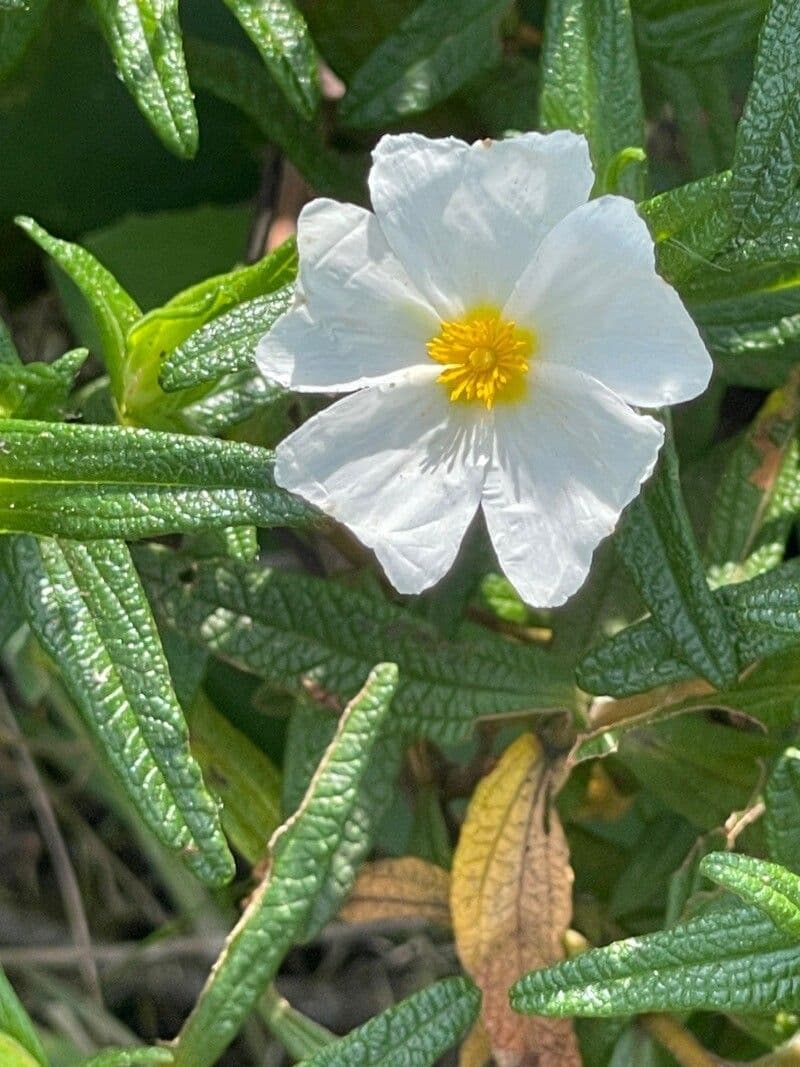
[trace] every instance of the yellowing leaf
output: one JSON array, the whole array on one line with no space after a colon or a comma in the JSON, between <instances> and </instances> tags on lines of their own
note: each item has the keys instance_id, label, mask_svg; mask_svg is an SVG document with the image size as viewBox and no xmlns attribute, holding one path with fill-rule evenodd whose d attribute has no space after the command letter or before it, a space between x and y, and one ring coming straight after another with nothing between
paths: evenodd
<instances>
[{"instance_id":1,"label":"yellowing leaf","mask_svg":"<svg viewBox=\"0 0 800 1067\"><path fill-rule=\"evenodd\" d=\"M458 1067L486 1067L491 1058L491 1046L485 1027L479 1019L463 1042L459 1051Z\"/></svg>"},{"instance_id":2,"label":"yellowing leaf","mask_svg":"<svg viewBox=\"0 0 800 1067\"><path fill-rule=\"evenodd\" d=\"M451 913L460 960L483 991L482 1017L498 1067L579 1067L580 1060L572 1024L568 1021L517 1016L508 1005L508 989L520 974L563 958L563 938L570 922L572 877L566 838L551 800L551 779L535 737L525 733L508 748L493 771L480 782L471 801L455 853L451 885Z\"/></svg>"},{"instance_id":3,"label":"yellowing leaf","mask_svg":"<svg viewBox=\"0 0 800 1067\"><path fill-rule=\"evenodd\" d=\"M409 918L422 919L444 926L450 926L449 894L450 890L450 874L434 864L411 856L398 859L379 860L364 866L350 895L340 911L339 917L350 922L366 922L378 920Z\"/></svg>"}]
</instances>

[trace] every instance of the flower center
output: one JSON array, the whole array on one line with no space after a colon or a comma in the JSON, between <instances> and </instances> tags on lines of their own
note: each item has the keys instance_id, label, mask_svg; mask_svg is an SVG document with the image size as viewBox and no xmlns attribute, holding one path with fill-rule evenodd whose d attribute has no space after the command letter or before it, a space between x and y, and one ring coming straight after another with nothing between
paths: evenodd
<instances>
[{"instance_id":1,"label":"flower center","mask_svg":"<svg viewBox=\"0 0 800 1067\"><path fill-rule=\"evenodd\" d=\"M531 332L517 326L514 321L502 319L499 312L492 308L478 308L459 319L441 322L440 333L426 343L429 356L445 368L436 380L448 389L450 400L482 403L491 410L497 402L512 402L524 396L530 357L535 349L535 337Z\"/></svg>"}]
</instances>

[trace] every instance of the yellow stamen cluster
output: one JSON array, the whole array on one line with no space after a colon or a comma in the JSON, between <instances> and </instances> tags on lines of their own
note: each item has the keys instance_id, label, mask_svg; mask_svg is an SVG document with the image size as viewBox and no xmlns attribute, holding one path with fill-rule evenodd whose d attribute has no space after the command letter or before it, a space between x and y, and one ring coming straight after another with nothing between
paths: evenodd
<instances>
[{"instance_id":1,"label":"yellow stamen cluster","mask_svg":"<svg viewBox=\"0 0 800 1067\"><path fill-rule=\"evenodd\" d=\"M460 319L442 322L439 334L426 343L430 358L446 367L437 379L448 389L451 401L480 402L491 410L497 402L507 402L519 399L524 393L529 358L534 351L535 340L531 332L518 327L515 322L502 319L495 309L481 309L470 313Z\"/></svg>"}]
</instances>

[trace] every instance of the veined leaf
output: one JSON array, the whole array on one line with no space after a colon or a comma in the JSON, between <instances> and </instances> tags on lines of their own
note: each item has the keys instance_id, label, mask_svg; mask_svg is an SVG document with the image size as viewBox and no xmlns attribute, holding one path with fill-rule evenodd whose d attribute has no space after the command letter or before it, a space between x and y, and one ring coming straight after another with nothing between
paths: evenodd
<instances>
[{"instance_id":1,"label":"veined leaf","mask_svg":"<svg viewBox=\"0 0 800 1067\"><path fill-rule=\"evenodd\" d=\"M617 942L546 969L526 975L511 988L511 1004L516 1011L559 1017L575 1015L618 1016L644 1012L726 1011L768 1013L796 1008L800 984L800 945L770 920L759 908L740 904L709 911L690 921L655 934Z\"/></svg>"},{"instance_id":2,"label":"veined leaf","mask_svg":"<svg viewBox=\"0 0 800 1067\"><path fill-rule=\"evenodd\" d=\"M190 38L186 46L192 80L196 87L211 93L242 111L249 118L264 137L278 146L319 193L344 199L357 200L363 198L363 183L367 162L365 157L346 157L329 148L319 126L303 120L287 102L263 67L241 51Z\"/></svg>"},{"instance_id":3,"label":"veined leaf","mask_svg":"<svg viewBox=\"0 0 800 1067\"><path fill-rule=\"evenodd\" d=\"M294 289L293 285L287 285L273 293L245 301L213 320L190 336L169 354L163 365L159 380L162 388L169 392L216 380L228 374L249 369L254 366L255 351L259 341L281 315L290 308Z\"/></svg>"},{"instance_id":4,"label":"veined leaf","mask_svg":"<svg viewBox=\"0 0 800 1067\"><path fill-rule=\"evenodd\" d=\"M480 993L472 983L463 978L450 978L436 982L362 1025L341 1040L325 1047L303 1062L304 1067L432 1067L449 1047L453 1045L474 1021L480 1005Z\"/></svg>"},{"instance_id":5,"label":"veined leaf","mask_svg":"<svg viewBox=\"0 0 800 1067\"><path fill-rule=\"evenodd\" d=\"M793 560L748 581L723 587L713 594L724 615L729 631L733 636L737 658L742 665L800 644L800 561ZM652 619L646 619L627 628L597 646L584 657L577 669L579 684L589 692L609 694L616 697L626 697L663 685L670 685L696 677L697 672L676 654L674 645Z\"/></svg>"},{"instance_id":6,"label":"veined leaf","mask_svg":"<svg viewBox=\"0 0 800 1067\"><path fill-rule=\"evenodd\" d=\"M397 731L384 729L373 744L366 767L360 779L355 797L347 817L335 864L320 883L305 935L310 938L335 916L357 877L358 868L371 849L375 834L393 801L393 786L398 777L405 746ZM300 698L290 720L283 765L284 781L283 797L284 809L289 815L299 808L319 765L335 736L338 722L330 712L306 699Z\"/></svg>"},{"instance_id":7,"label":"veined leaf","mask_svg":"<svg viewBox=\"0 0 800 1067\"><path fill-rule=\"evenodd\" d=\"M77 706L87 728L145 822L162 843L181 856L202 880L212 885L224 884L233 876L233 863L220 827L218 809L203 784L199 768L189 753L187 727L173 690L158 633L126 545L109 540L86 545L22 536L0 538L0 555L33 633L58 666L59 676Z\"/></svg>"},{"instance_id":8,"label":"veined leaf","mask_svg":"<svg viewBox=\"0 0 800 1067\"><path fill-rule=\"evenodd\" d=\"M729 245L735 229L730 204L731 174L727 172L708 177L679 187L642 202L636 207L649 226L655 242L659 271L665 279L685 293L691 290L691 283L696 275L707 276L707 268L717 253Z\"/></svg>"},{"instance_id":9,"label":"veined leaf","mask_svg":"<svg viewBox=\"0 0 800 1067\"><path fill-rule=\"evenodd\" d=\"M270 837L281 822L280 797L281 774L271 760L217 710L205 695L200 692L187 713L192 753L200 765L209 790L218 795L222 803L221 816L222 824L230 841L249 863L254 864L263 859Z\"/></svg>"},{"instance_id":10,"label":"veined leaf","mask_svg":"<svg viewBox=\"0 0 800 1067\"><path fill-rule=\"evenodd\" d=\"M800 66L796 61L800 45L800 6L793 0L772 0L761 32L753 80L739 125L731 188L731 202L740 237L756 236L796 193L800 164Z\"/></svg>"},{"instance_id":11,"label":"veined leaf","mask_svg":"<svg viewBox=\"0 0 800 1067\"><path fill-rule=\"evenodd\" d=\"M664 444L656 473L640 495L628 509L617 536L616 544L623 562L651 612L653 622L692 669L718 687L735 680L738 666L735 647L724 612L708 586L680 487L677 456L670 435Z\"/></svg>"},{"instance_id":12,"label":"veined leaf","mask_svg":"<svg viewBox=\"0 0 800 1067\"><path fill-rule=\"evenodd\" d=\"M705 855L700 865L700 872L711 880L734 893L746 904L753 905L763 912L775 925L789 936L797 939L800 934L800 878L795 874L776 864L763 861L749 856L727 852L716 852Z\"/></svg>"},{"instance_id":13,"label":"veined leaf","mask_svg":"<svg viewBox=\"0 0 800 1067\"><path fill-rule=\"evenodd\" d=\"M540 122L544 129L570 129L587 137L597 177L596 187L608 192L622 192L638 200L642 194L642 171L640 166L628 167L620 178L618 189L607 187L606 175L614 160L624 149L644 146L644 117L629 0L551 0L547 7L542 56L542 84L540 102Z\"/></svg>"},{"instance_id":14,"label":"veined leaf","mask_svg":"<svg viewBox=\"0 0 800 1067\"><path fill-rule=\"evenodd\" d=\"M40 1040L28 1015L2 969L0 967L0 1042L4 1037L18 1045L18 1067L28 1067L23 1055L27 1056L30 1065L36 1064L47 1067L48 1060ZM17 1067L12 1058L8 1067ZM13 1050L9 1044L10 1054L14 1055ZM0 1062L7 1062L0 1058Z\"/></svg>"},{"instance_id":15,"label":"veined leaf","mask_svg":"<svg viewBox=\"0 0 800 1067\"><path fill-rule=\"evenodd\" d=\"M784 487L797 489L797 456L794 444L800 420L800 372L795 371L784 386L772 393L740 439L722 475L714 499L706 548L706 558L718 580L727 582L754 572L745 568L745 560L760 549L775 547L768 555L769 560L780 561L794 516L784 506L787 493L781 491Z\"/></svg>"},{"instance_id":16,"label":"veined leaf","mask_svg":"<svg viewBox=\"0 0 800 1067\"><path fill-rule=\"evenodd\" d=\"M355 693L375 661L396 661L401 672L392 721L409 736L426 735L444 742L467 738L479 716L572 707L575 693L567 669L543 650L506 641L487 631L481 640L445 641L431 626L380 598L306 575L271 570L225 560L190 563L183 557L160 549L138 551L136 557L162 621L223 659L282 688L299 691L304 678L344 701Z\"/></svg>"},{"instance_id":17,"label":"veined leaf","mask_svg":"<svg viewBox=\"0 0 800 1067\"><path fill-rule=\"evenodd\" d=\"M765 825L771 858L786 867L800 873L800 750L791 746L778 759L768 779L765 791Z\"/></svg>"},{"instance_id":18,"label":"veined leaf","mask_svg":"<svg viewBox=\"0 0 800 1067\"><path fill-rule=\"evenodd\" d=\"M751 48L757 36L770 0L666 0L633 0L637 43L647 56L678 67L692 67L702 63L718 62Z\"/></svg>"},{"instance_id":19,"label":"veined leaf","mask_svg":"<svg viewBox=\"0 0 800 1067\"><path fill-rule=\"evenodd\" d=\"M111 50L118 73L149 123L165 145L178 156L190 158L195 155L198 145L198 125L183 52L177 0L92 0L100 26Z\"/></svg>"},{"instance_id":20,"label":"veined leaf","mask_svg":"<svg viewBox=\"0 0 800 1067\"><path fill-rule=\"evenodd\" d=\"M121 398L125 358L125 338L129 330L141 317L141 310L111 274L89 252L77 245L51 236L31 218L17 217L16 222L56 263L78 288L90 307L102 346L102 353L117 399Z\"/></svg>"},{"instance_id":21,"label":"veined leaf","mask_svg":"<svg viewBox=\"0 0 800 1067\"><path fill-rule=\"evenodd\" d=\"M87 349L77 349L67 353L52 363L30 363L23 365L0 361L0 418L57 419L62 416L76 376L89 354Z\"/></svg>"},{"instance_id":22,"label":"veined leaf","mask_svg":"<svg viewBox=\"0 0 800 1067\"><path fill-rule=\"evenodd\" d=\"M539 745L532 734L523 734L508 748L493 771L480 782L470 802L454 857L450 901L457 950L462 963L483 992L482 1019L496 1059L509 1067L522 1067L533 1052L540 1067L564 1067L581 1064L572 1026L561 1023L538 1023L522 1019L509 1010L507 992L510 983L528 967L544 965L563 957L563 941L572 913L572 878L567 841L551 799L551 782Z\"/></svg>"},{"instance_id":23,"label":"veined leaf","mask_svg":"<svg viewBox=\"0 0 800 1067\"><path fill-rule=\"evenodd\" d=\"M255 45L272 75L293 107L307 119L312 118L319 102L319 90L315 49L304 19L291 0L224 0L227 5Z\"/></svg>"},{"instance_id":24,"label":"veined leaf","mask_svg":"<svg viewBox=\"0 0 800 1067\"><path fill-rule=\"evenodd\" d=\"M406 918L425 920L447 928L450 924L450 873L440 867L414 856L407 856L396 859L381 859L363 866L352 890L339 912L339 919L358 923Z\"/></svg>"},{"instance_id":25,"label":"veined leaf","mask_svg":"<svg viewBox=\"0 0 800 1067\"><path fill-rule=\"evenodd\" d=\"M348 818L358 796L358 787L397 686L397 667L383 663L372 672L364 688L346 709L334 738L313 779L301 807L274 836L270 845L273 861L267 876L249 900L248 906L232 932L193 1011L175 1042L174 1053L177 1067L210 1067L230 1043L255 1003L274 976L288 947L305 936L319 894L343 846Z\"/></svg>"},{"instance_id":26,"label":"veined leaf","mask_svg":"<svg viewBox=\"0 0 800 1067\"><path fill-rule=\"evenodd\" d=\"M221 528L235 524L290 525L311 517L310 509L274 484L271 471L272 454L268 450L238 443L118 427L58 424L19 420L0 420L0 529L85 539L116 537L131 539L173 532Z\"/></svg>"},{"instance_id":27,"label":"veined leaf","mask_svg":"<svg viewBox=\"0 0 800 1067\"><path fill-rule=\"evenodd\" d=\"M137 1067L144 1065L173 1064L173 1057L171 1051L165 1048L136 1048L132 1049L108 1049L82 1063L79 1067Z\"/></svg>"},{"instance_id":28,"label":"veined leaf","mask_svg":"<svg viewBox=\"0 0 800 1067\"><path fill-rule=\"evenodd\" d=\"M394 122L425 111L451 95L474 76L497 61L500 55L499 22L509 5L508 0L451 0L445 6L438 0L423 0L391 35L383 40L349 81L348 89L339 107L339 117L344 124L356 128L375 127Z\"/></svg>"},{"instance_id":29,"label":"veined leaf","mask_svg":"<svg viewBox=\"0 0 800 1067\"><path fill-rule=\"evenodd\" d=\"M21 614L9 578L0 566L0 652L18 628L23 625L23 618Z\"/></svg>"},{"instance_id":30,"label":"veined leaf","mask_svg":"<svg viewBox=\"0 0 800 1067\"><path fill-rule=\"evenodd\" d=\"M45 16L50 5L50 0L6 0L5 4L0 4L0 81L7 77L15 68L22 59L41 28Z\"/></svg>"},{"instance_id":31,"label":"veined leaf","mask_svg":"<svg viewBox=\"0 0 800 1067\"><path fill-rule=\"evenodd\" d=\"M158 383L165 356L184 343L205 326L243 302L275 292L294 280L297 266L297 254L295 241L290 239L269 255L250 266L237 268L227 273L206 279L177 294L163 306L142 317L130 331L127 341L128 346L125 391L122 407L124 413L145 420L149 417L151 407L175 406L175 398L164 398Z\"/></svg>"}]
</instances>

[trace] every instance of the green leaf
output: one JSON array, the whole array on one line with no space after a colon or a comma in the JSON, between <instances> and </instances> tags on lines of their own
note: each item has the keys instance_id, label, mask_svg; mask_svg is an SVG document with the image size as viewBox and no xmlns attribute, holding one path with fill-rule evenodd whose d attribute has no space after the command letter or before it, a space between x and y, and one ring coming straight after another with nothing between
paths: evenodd
<instances>
[{"instance_id":1,"label":"green leaf","mask_svg":"<svg viewBox=\"0 0 800 1067\"><path fill-rule=\"evenodd\" d=\"M77 349L67 353L52 363L30 363L23 365L0 361L0 418L58 419L62 416L76 376L89 354L87 349Z\"/></svg>"},{"instance_id":2,"label":"green leaf","mask_svg":"<svg viewBox=\"0 0 800 1067\"><path fill-rule=\"evenodd\" d=\"M482 640L446 641L430 626L378 596L365 594L319 578L223 560L194 563L169 551L152 548L138 552L136 557L159 614L165 623L233 665L290 691L300 692L304 678L339 699L346 700L358 690L374 662L389 660L398 664L401 674L392 720L410 736L426 735L441 741L458 741L470 735L477 718L509 712L531 712L571 707L575 699L567 668L540 649L507 641L481 630Z\"/></svg>"},{"instance_id":3,"label":"green leaf","mask_svg":"<svg viewBox=\"0 0 800 1067\"><path fill-rule=\"evenodd\" d=\"M798 482L796 438L800 419L800 374L794 373L785 386L770 395L749 427L740 437L726 465L713 500L705 554L714 584L721 584L754 574L781 559L794 517Z\"/></svg>"},{"instance_id":4,"label":"green leaf","mask_svg":"<svg viewBox=\"0 0 800 1067\"><path fill-rule=\"evenodd\" d=\"M16 222L58 265L76 285L90 307L100 339L103 356L118 400L121 396L125 356L125 336L142 315L136 304L111 275L91 254L77 245L52 237L32 219L18 216Z\"/></svg>"},{"instance_id":5,"label":"green leaf","mask_svg":"<svg viewBox=\"0 0 800 1067\"><path fill-rule=\"evenodd\" d=\"M457 977L438 981L367 1022L339 1041L327 1046L303 1062L304 1067L431 1067L447 1049L453 1045L476 1019L481 1004L481 993L468 978Z\"/></svg>"},{"instance_id":6,"label":"green leaf","mask_svg":"<svg viewBox=\"0 0 800 1067\"><path fill-rule=\"evenodd\" d=\"M713 259L717 253L729 245L735 229L730 207L730 195L731 174L723 173L681 186L640 203L637 209L649 226L656 245L658 268L663 277L683 293L690 292L692 283L698 275L705 279L714 268Z\"/></svg>"},{"instance_id":7,"label":"green leaf","mask_svg":"<svg viewBox=\"0 0 800 1067\"><path fill-rule=\"evenodd\" d=\"M741 237L755 236L763 229L796 193L800 164L800 64L796 61L800 45L800 6L793 0L772 0L760 37L753 80L739 125L731 188L731 204Z\"/></svg>"},{"instance_id":8,"label":"green leaf","mask_svg":"<svg viewBox=\"0 0 800 1067\"><path fill-rule=\"evenodd\" d=\"M9 578L0 567L0 652L10 638L23 624L23 618L19 609Z\"/></svg>"},{"instance_id":9,"label":"green leaf","mask_svg":"<svg viewBox=\"0 0 800 1067\"><path fill-rule=\"evenodd\" d=\"M745 582L723 587L714 594L718 606L725 618L728 632L732 635L738 661L743 665L800 644L800 561L792 560L780 567ZM652 618L629 627L592 649L578 666L578 682L586 691L624 697L662 685L677 683L696 676L697 672L679 655L670 639Z\"/></svg>"},{"instance_id":10,"label":"green leaf","mask_svg":"<svg viewBox=\"0 0 800 1067\"><path fill-rule=\"evenodd\" d=\"M652 64L652 75L672 107L680 134L683 150L688 159L691 176L696 177L721 171L730 166L733 155L736 132L728 72L723 64L705 62L688 68L671 66L658 63Z\"/></svg>"},{"instance_id":11,"label":"green leaf","mask_svg":"<svg viewBox=\"0 0 800 1067\"><path fill-rule=\"evenodd\" d=\"M226 0L225 2L255 45L272 75L293 107L306 118L312 118L319 102L319 90L316 53L304 18L290 0Z\"/></svg>"},{"instance_id":12,"label":"green leaf","mask_svg":"<svg viewBox=\"0 0 800 1067\"><path fill-rule=\"evenodd\" d=\"M396 732L384 730L374 744L344 831L336 865L332 867L324 884L320 887L306 936L311 937L336 915L344 899L354 885L358 869L372 846L376 832L388 810L395 800L393 787L398 777L405 746ZM290 720L283 765L284 776L283 809L289 815L298 809L320 762L335 734L338 723L332 713L304 698L300 698Z\"/></svg>"},{"instance_id":13,"label":"green leaf","mask_svg":"<svg viewBox=\"0 0 800 1067\"><path fill-rule=\"evenodd\" d=\"M143 1065L173 1064L173 1056L170 1050L166 1048L136 1048L134 1049L108 1049L82 1063L79 1067L137 1067Z\"/></svg>"},{"instance_id":14,"label":"green leaf","mask_svg":"<svg viewBox=\"0 0 800 1067\"><path fill-rule=\"evenodd\" d=\"M765 792L765 826L771 859L796 872L800 872L800 750L791 746L778 759L767 781Z\"/></svg>"},{"instance_id":15,"label":"green leaf","mask_svg":"<svg viewBox=\"0 0 800 1067\"><path fill-rule=\"evenodd\" d=\"M796 940L800 937L800 877L780 866L745 855L726 852L714 852L704 857L700 865L700 872L712 881L734 893L745 903L757 907L780 929L790 937Z\"/></svg>"},{"instance_id":16,"label":"green leaf","mask_svg":"<svg viewBox=\"0 0 800 1067\"><path fill-rule=\"evenodd\" d=\"M680 487L678 461L672 440L669 435L663 447L657 471L642 493L627 510L616 540L621 559L650 610L655 624L694 671L719 687L735 680L738 666L735 649L724 612L708 586Z\"/></svg>"},{"instance_id":17,"label":"green leaf","mask_svg":"<svg viewBox=\"0 0 800 1067\"><path fill-rule=\"evenodd\" d=\"M172 351L164 362L159 380L163 389L169 392L217 380L225 375L253 368L256 347L261 338L291 305L294 289L293 285L287 285L276 292L245 301L190 335L188 339Z\"/></svg>"},{"instance_id":18,"label":"green leaf","mask_svg":"<svg viewBox=\"0 0 800 1067\"><path fill-rule=\"evenodd\" d=\"M620 941L585 953L571 960L525 976L510 989L512 1007L519 1012L560 1017L573 1015L612 1016L649 1012L734 1011L768 1013L796 1008L800 982L800 946L756 907L737 904L724 909L712 910L688 922L652 935Z\"/></svg>"},{"instance_id":19,"label":"green leaf","mask_svg":"<svg viewBox=\"0 0 800 1067\"><path fill-rule=\"evenodd\" d=\"M254 523L261 526L290 525L312 519L312 511L305 505L273 483L271 451L239 443L119 427L44 423L19 420L0 420L0 529L84 539L119 537L128 539Z\"/></svg>"},{"instance_id":20,"label":"green leaf","mask_svg":"<svg viewBox=\"0 0 800 1067\"><path fill-rule=\"evenodd\" d=\"M693 67L702 63L718 62L752 48L770 0L633 0L637 45L647 56L678 67Z\"/></svg>"},{"instance_id":21,"label":"green leaf","mask_svg":"<svg viewBox=\"0 0 800 1067\"><path fill-rule=\"evenodd\" d=\"M41 1061L36 1059L21 1045L15 1039L0 1031L0 1062L6 1067L36 1067Z\"/></svg>"},{"instance_id":22,"label":"green leaf","mask_svg":"<svg viewBox=\"0 0 800 1067\"><path fill-rule=\"evenodd\" d=\"M606 174L615 157L624 149L644 147L644 117L629 0L551 0L547 7L542 55L542 82L540 102L540 122L543 129L554 130L568 128L587 137L597 177L596 188L606 192L618 191L637 199L641 198L643 173L640 165L627 168L621 176L618 190L607 187Z\"/></svg>"},{"instance_id":23,"label":"green leaf","mask_svg":"<svg viewBox=\"0 0 800 1067\"><path fill-rule=\"evenodd\" d=\"M6 0L5 4L0 4L0 82L4 79L15 69L26 53L29 47L39 32L52 0L21 0L17 2Z\"/></svg>"},{"instance_id":24,"label":"green leaf","mask_svg":"<svg viewBox=\"0 0 800 1067\"><path fill-rule=\"evenodd\" d=\"M187 713L192 753L200 765L208 788L218 796L222 803L221 817L223 828L234 846L251 865L263 859L270 837L280 823L281 808L280 803L281 775L271 760L221 714L216 709L204 694L199 694Z\"/></svg>"},{"instance_id":25,"label":"green leaf","mask_svg":"<svg viewBox=\"0 0 800 1067\"><path fill-rule=\"evenodd\" d=\"M12 1058L8 1067L28 1067L28 1062L47 1067L48 1060L32 1022L4 973L0 967L0 1041L4 1037L14 1041L19 1049L18 1066ZM10 1047L10 1054L14 1055L14 1050ZM0 1056L0 1062L7 1063ZM22 1058L27 1055L29 1060Z\"/></svg>"},{"instance_id":26,"label":"green leaf","mask_svg":"<svg viewBox=\"0 0 800 1067\"><path fill-rule=\"evenodd\" d=\"M300 809L275 835L270 845L273 859L269 873L250 899L247 908L229 937L195 1008L177 1038L174 1051L176 1067L210 1067L234 1037L275 973L290 946L305 936L318 895L338 859L347 824L370 753L390 707L397 683L397 667L384 663L373 670L362 692L351 702L342 717L334 739L316 773Z\"/></svg>"},{"instance_id":27,"label":"green leaf","mask_svg":"<svg viewBox=\"0 0 800 1067\"><path fill-rule=\"evenodd\" d=\"M243 112L266 139L278 146L320 195L328 195L347 200L363 200L363 181L366 173L367 157L346 157L330 148L319 125L302 120L277 89L273 81L260 64L238 50L191 38L185 43L192 80L196 88L209 92Z\"/></svg>"},{"instance_id":28,"label":"green leaf","mask_svg":"<svg viewBox=\"0 0 800 1067\"><path fill-rule=\"evenodd\" d=\"M0 538L0 557L11 577L20 605L35 636L57 666L60 678L78 708L89 731L146 824L167 847L183 856L192 870L209 885L225 884L233 874L233 863L220 827L217 807L203 785L200 770L190 754L185 721L171 685L168 668L156 627L125 544L108 540L87 545L21 536Z\"/></svg>"},{"instance_id":29,"label":"green leaf","mask_svg":"<svg viewBox=\"0 0 800 1067\"><path fill-rule=\"evenodd\" d=\"M109 45L120 77L136 101L140 110L166 147L180 157L190 158L195 155L198 145L198 125L183 52L177 0L91 0L101 28Z\"/></svg>"},{"instance_id":30,"label":"green leaf","mask_svg":"<svg viewBox=\"0 0 800 1067\"><path fill-rule=\"evenodd\" d=\"M339 106L339 117L343 124L354 128L377 127L404 119L427 110L448 97L473 77L499 60L500 54L499 26L501 17L509 7L509 0L451 0L445 6L438 0L423 0L389 37L383 40L349 81L348 89Z\"/></svg>"},{"instance_id":31,"label":"green leaf","mask_svg":"<svg viewBox=\"0 0 800 1067\"><path fill-rule=\"evenodd\" d=\"M165 356L180 346L208 324L214 324L219 318L244 302L281 290L296 277L297 253L294 240L289 240L253 265L239 268L202 281L177 294L163 306L148 313L139 320L129 333L126 384L122 408L125 413L147 420L151 408L175 403L174 398L164 398L158 382Z\"/></svg>"}]
</instances>

